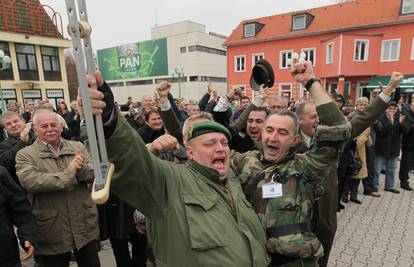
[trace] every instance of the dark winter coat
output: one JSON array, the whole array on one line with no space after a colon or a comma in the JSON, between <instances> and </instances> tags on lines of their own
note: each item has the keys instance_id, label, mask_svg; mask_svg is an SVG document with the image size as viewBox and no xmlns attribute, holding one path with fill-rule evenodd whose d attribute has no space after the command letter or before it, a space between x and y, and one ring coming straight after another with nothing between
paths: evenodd
<instances>
[{"instance_id":1,"label":"dark winter coat","mask_svg":"<svg viewBox=\"0 0 414 267\"><path fill-rule=\"evenodd\" d=\"M17 227L17 234L21 242L29 241L35 246L39 241L37 225L24 191L15 183L10 175L4 167L0 166L0 266L15 266L19 261L19 249L13 226Z\"/></svg>"},{"instance_id":2,"label":"dark winter coat","mask_svg":"<svg viewBox=\"0 0 414 267\"><path fill-rule=\"evenodd\" d=\"M18 151L23 148L33 143L36 137L34 133L30 131L29 136L29 142L27 143L21 140L16 138L17 137L10 136L2 142L0 144L0 165L4 166L8 171L16 183L20 186L19 180L16 174L15 164L16 164L15 158Z\"/></svg>"},{"instance_id":3,"label":"dark winter coat","mask_svg":"<svg viewBox=\"0 0 414 267\"><path fill-rule=\"evenodd\" d=\"M405 120L401 127L402 135L402 150L413 151L414 151L414 112L410 110L410 111L405 114Z\"/></svg>"},{"instance_id":4,"label":"dark winter coat","mask_svg":"<svg viewBox=\"0 0 414 267\"><path fill-rule=\"evenodd\" d=\"M146 144L151 143L156 139L161 136L165 134L165 131L163 127L160 131L156 131L151 128L147 125L144 126L139 129L138 130L139 135L140 135Z\"/></svg>"},{"instance_id":5,"label":"dark winter coat","mask_svg":"<svg viewBox=\"0 0 414 267\"><path fill-rule=\"evenodd\" d=\"M398 113L395 117L394 122L392 125L386 114L384 114L380 119L375 122L374 127L376 133L375 152L376 156L387 158L391 158L399 156L401 145L401 140L400 136L401 132L401 129L399 121L399 117Z\"/></svg>"}]
</instances>

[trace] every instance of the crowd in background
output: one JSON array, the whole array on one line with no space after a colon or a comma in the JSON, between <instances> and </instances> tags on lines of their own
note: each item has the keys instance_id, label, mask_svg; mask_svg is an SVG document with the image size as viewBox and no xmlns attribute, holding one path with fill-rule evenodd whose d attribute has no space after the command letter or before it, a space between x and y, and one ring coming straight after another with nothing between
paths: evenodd
<instances>
[{"instance_id":1,"label":"crowd in background","mask_svg":"<svg viewBox=\"0 0 414 267\"><path fill-rule=\"evenodd\" d=\"M347 144L337 168L338 186L337 212L345 208L344 203L362 204L358 192L361 179L363 186L363 194L374 197L381 197L380 174L385 173L385 182L384 191L399 194L399 187L408 191L412 191L409 181L409 175L414 166L414 100L407 95L397 99L391 99L385 113L361 134ZM313 131L318 123L318 116L314 107L309 99L290 100L280 96L268 97L261 107L251 107L252 101L249 97L242 94L238 88L232 88L227 95L219 97L210 82L205 94L200 100L178 99L169 94L168 98L172 109L181 125L191 116L205 112L212 114L213 118L229 129L233 137L229 148L241 153L251 150L261 149L259 143L262 129L267 116L274 111L284 109L297 112L302 140L308 147L312 145ZM0 149L0 162L12 177L12 181L24 191L16 172L14 157L19 150L34 143L35 137L32 127L34 114L40 110L48 110L57 113L63 129L61 138L74 141L82 141L86 138L82 137L83 117L77 101L72 101L69 106L63 101L59 101L56 111L47 99L43 99L36 107L33 101L26 102L24 108L18 103L12 101L8 103L7 108L2 119L2 131ZM117 266L145 266L150 263L155 264L155 258L147 241L144 216L112 193L109 200L106 204L98 207L99 217L100 240L110 239ZM138 101L129 97L127 103L118 104L120 112L148 145L170 131L166 127L170 121L163 121L160 111L160 105L157 96L144 96ZM333 98L344 115L351 120L355 115L364 111L372 101L365 97L357 98L354 104L340 95L332 94ZM188 160L184 150L182 146L168 154L159 155L166 160L184 163ZM28 230L24 240L29 241L32 231ZM132 244L132 255L129 254L128 243ZM15 127L23 122L25 127ZM19 115L12 117L11 112ZM227 100L226 104L221 99ZM27 132L22 134L25 128Z\"/></svg>"}]
</instances>

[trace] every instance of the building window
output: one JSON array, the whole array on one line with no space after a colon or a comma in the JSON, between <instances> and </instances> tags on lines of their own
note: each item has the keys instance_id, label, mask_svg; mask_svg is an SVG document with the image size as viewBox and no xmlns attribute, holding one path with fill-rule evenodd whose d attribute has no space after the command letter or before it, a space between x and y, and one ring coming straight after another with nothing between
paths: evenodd
<instances>
[{"instance_id":1,"label":"building window","mask_svg":"<svg viewBox=\"0 0 414 267\"><path fill-rule=\"evenodd\" d=\"M395 39L393 40L385 40L382 42L381 55L381 61L396 61L399 59L400 47L400 39Z\"/></svg>"},{"instance_id":2,"label":"building window","mask_svg":"<svg viewBox=\"0 0 414 267\"><path fill-rule=\"evenodd\" d=\"M279 64L279 68L282 69L290 68L292 63L291 64L292 55L293 51L291 50L287 50L289 51L280 51Z\"/></svg>"},{"instance_id":3,"label":"building window","mask_svg":"<svg viewBox=\"0 0 414 267\"><path fill-rule=\"evenodd\" d=\"M153 80L151 79L147 79L149 80L140 80L130 81L126 81L126 86L142 85L146 85L153 84ZM122 85L124 84L120 85L118 86L124 86Z\"/></svg>"},{"instance_id":4,"label":"building window","mask_svg":"<svg viewBox=\"0 0 414 267\"><path fill-rule=\"evenodd\" d=\"M187 49L186 47L180 47L180 53L186 53Z\"/></svg>"},{"instance_id":5,"label":"building window","mask_svg":"<svg viewBox=\"0 0 414 267\"><path fill-rule=\"evenodd\" d=\"M334 43L332 42L330 43L328 43L326 47L326 64L331 64L333 63L334 51Z\"/></svg>"},{"instance_id":6,"label":"building window","mask_svg":"<svg viewBox=\"0 0 414 267\"><path fill-rule=\"evenodd\" d=\"M42 97L41 90L39 89L23 89L21 90L24 106L29 101L33 101L35 104L35 106L40 104L41 99L42 101Z\"/></svg>"},{"instance_id":7,"label":"building window","mask_svg":"<svg viewBox=\"0 0 414 267\"><path fill-rule=\"evenodd\" d=\"M61 76L59 58L59 53L58 48L54 47L48 47L42 46L41 49L42 60L44 73L44 78L45 80L54 81L59 81L61 80Z\"/></svg>"},{"instance_id":8,"label":"building window","mask_svg":"<svg viewBox=\"0 0 414 267\"><path fill-rule=\"evenodd\" d=\"M189 46L189 52L196 52L194 51L202 52L219 55L224 56L227 54L225 50L218 49L204 46L198 45L191 45L193 46Z\"/></svg>"},{"instance_id":9,"label":"building window","mask_svg":"<svg viewBox=\"0 0 414 267\"><path fill-rule=\"evenodd\" d=\"M11 63L6 66L4 63L4 66L1 62L0 67L0 80L14 80L13 72ZM5 56L9 56L10 58L10 53L9 46L8 42L0 42L0 50L2 50L4 52Z\"/></svg>"},{"instance_id":10,"label":"building window","mask_svg":"<svg viewBox=\"0 0 414 267\"><path fill-rule=\"evenodd\" d=\"M264 53L255 53L257 54L253 54L252 57L252 67L260 60L264 58Z\"/></svg>"},{"instance_id":11,"label":"building window","mask_svg":"<svg viewBox=\"0 0 414 267\"><path fill-rule=\"evenodd\" d=\"M2 91L3 95L3 99L6 103L7 104L11 101L17 102L16 89L3 89Z\"/></svg>"},{"instance_id":12,"label":"building window","mask_svg":"<svg viewBox=\"0 0 414 267\"><path fill-rule=\"evenodd\" d=\"M207 76L203 76L199 75L200 76L190 76L189 78L190 82L198 82L196 81L203 82L209 82L207 81L215 82L219 82L224 83L228 80L226 78L222 77Z\"/></svg>"},{"instance_id":13,"label":"building window","mask_svg":"<svg viewBox=\"0 0 414 267\"><path fill-rule=\"evenodd\" d=\"M47 97L50 101L52 105L55 110L59 110L57 108L60 101L64 101L64 93L63 89L46 89L46 95Z\"/></svg>"},{"instance_id":14,"label":"building window","mask_svg":"<svg viewBox=\"0 0 414 267\"><path fill-rule=\"evenodd\" d=\"M255 23L251 23L249 24L245 24L244 27L244 36L245 38L254 37L255 35Z\"/></svg>"},{"instance_id":15,"label":"building window","mask_svg":"<svg viewBox=\"0 0 414 267\"><path fill-rule=\"evenodd\" d=\"M328 87L329 89L329 93L332 94L333 94L337 91L338 87L338 83L329 83Z\"/></svg>"},{"instance_id":16,"label":"building window","mask_svg":"<svg viewBox=\"0 0 414 267\"><path fill-rule=\"evenodd\" d=\"M164 81L168 82L169 83L183 83L187 82L187 76L182 76L181 78L177 77L171 78L161 78L155 79L155 84L158 84ZM128 84L127 85L128 87Z\"/></svg>"},{"instance_id":17,"label":"building window","mask_svg":"<svg viewBox=\"0 0 414 267\"><path fill-rule=\"evenodd\" d=\"M16 51L16 53L18 64L20 80L39 80L36 57L35 52L35 46L33 45L17 44L15 45Z\"/></svg>"},{"instance_id":18,"label":"building window","mask_svg":"<svg viewBox=\"0 0 414 267\"><path fill-rule=\"evenodd\" d=\"M124 87L124 82L107 82L107 84L111 87Z\"/></svg>"},{"instance_id":19,"label":"building window","mask_svg":"<svg viewBox=\"0 0 414 267\"><path fill-rule=\"evenodd\" d=\"M412 13L414 13L414 0L402 0L401 14L404 15Z\"/></svg>"},{"instance_id":20,"label":"building window","mask_svg":"<svg viewBox=\"0 0 414 267\"><path fill-rule=\"evenodd\" d=\"M279 84L279 95L283 96L285 99L290 100L292 97L292 84L288 83L284 84Z\"/></svg>"},{"instance_id":21,"label":"building window","mask_svg":"<svg viewBox=\"0 0 414 267\"><path fill-rule=\"evenodd\" d=\"M242 72L246 70L246 57L244 56L235 56L234 61L235 67L234 65L235 72Z\"/></svg>"},{"instance_id":22,"label":"building window","mask_svg":"<svg viewBox=\"0 0 414 267\"><path fill-rule=\"evenodd\" d=\"M293 31L298 30L302 30L306 28L306 15L296 15L298 16L293 16L293 20L292 29Z\"/></svg>"},{"instance_id":23,"label":"building window","mask_svg":"<svg viewBox=\"0 0 414 267\"><path fill-rule=\"evenodd\" d=\"M303 48L305 49L301 49L301 52L305 53L305 60L310 61L312 62L313 66L315 66L316 60L316 48Z\"/></svg>"},{"instance_id":24,"label":"building window","mask_svg":"<svg viewBox=\"0 0 414 267\"><path fill-rule=\"evenodd\" d=\"M368 61L369 45L369 40L355 40L354 59L354 61Z\"/></svg>"},{"instance_id":25,"label":"building window","mask_svg":"<svg viewBox=\"0 0 414 267\"><path fill-rule=\"evenodd\" d=\"M412 42L411 55L411 59L414 60L414 38L413 36Z\"/></svg>"}]
</instances>

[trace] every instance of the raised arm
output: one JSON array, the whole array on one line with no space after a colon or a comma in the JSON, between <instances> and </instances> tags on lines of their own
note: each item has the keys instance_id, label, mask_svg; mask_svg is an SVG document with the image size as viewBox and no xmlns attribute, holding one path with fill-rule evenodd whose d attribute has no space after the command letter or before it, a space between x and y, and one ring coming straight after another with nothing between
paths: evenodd
<instances>
[{"instance_id":1,"label":"raised arm","mask_svg":"<svg viewBox=\"0 0 414 267\"><path fill-rule=\"evenodd\" d=\"M183 144L182 133L182 128L176 115L172 108L172 106L176 104L171 103L170 98L169 100L171 86L169 83L164 81L157 86L156 91L159 98L160 108L160 115L163 121L165 129L173 136L177 139L180 144Z\"/></svg>"},{"instance_id":2,"label":"raised arm","mask_svg":"<svg viewBox=\"0 0 414 267\"><path fill-rule=\"evenodd\" d=\"M355 116L350 120L352 127L352 138L359 136L364 130L372 125L375 121L381 117L384 113L388 106L388 103L391 99L391 95L399 85L403 77L401 73L397 72L393 72L391 76L390 80L387 86L371 104L365 109L361 112L357 112Z\"/></svg>"},{"instance_id":3,"label":"raised arm","mask_svg":"<svg viewBox=\"0 0 414 267\"><path fill-rule=\"evenodd\" d=\"M88 82L90 86L90 95L93 114L102 114L109 161L115 164L115 173L112 179L111 186L111 190L123 200L140 211L148 217L153 218L161 215L167 210L168 198L175 197L178 193L178 180L181 176L176 173L180 166L176 166L172 163L160 160L148 152L144 143L137 133L130 126L114 107L113 95L109 86L103 82L101 75L98 72L95 78L88 76Z\"/></svg>"},{"instance_id":4,"label":"raised arm","mask_svg":"<svg viewBox=\"0 0 414 267\"><path fill-rule=\"evenodd\" d=\"M332 165L337 164L339 155L341 152L346 141L350 139L351 131L350 125L344 116L337 107L319 81L316 77L313 70L312 63L309 61L304 64L300 64L297 60L294 60L294 64L291 70L291 73L295 80L301 83L310 92L310 96L314 102L316 107L320 122L315 135L316 142L313 146L310 151L296 158L294 164L296 169L305 176L305 180L311 183L315 189L321 188L323 180L328 175Z\"/></svg>"}]
</instances>

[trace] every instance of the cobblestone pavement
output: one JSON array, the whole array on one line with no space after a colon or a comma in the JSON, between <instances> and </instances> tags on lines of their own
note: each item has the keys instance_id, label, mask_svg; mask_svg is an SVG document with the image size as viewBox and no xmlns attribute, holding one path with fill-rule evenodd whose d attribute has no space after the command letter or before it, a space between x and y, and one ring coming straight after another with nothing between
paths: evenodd
<instances>
[{"instance_id":1,"label":"cobblestone pavement","mask_svg":"<svg viewBox=\"0 0 414 267\"><path fill-rule=\"evenodd\" d=\"M395 266L402 267L414 266L414 192L408 192L401 189L401 194L394 194L390 192L381 191L381 197L378 198L362 195L362 185L360 185L360 191L358 198L362 201L361 205L352 203L346 204L346 209L338 213L338 227L334 244L332 250L328 267L345 267L349 266L356 267L364 266L373 267L391 267ZM102 243L102 249L100 253L101 267L116 267L115 262L110 245L107 240ZM32 262L24 265L28 267L33 266ZM77 266L74 262L70 266ZM383 175L380 181L384 181ZM413 173L410 178L414 178Z\"/></svg>"},{"instance_id":2,"label":"cobblestone pavement","mask_svg":"<svg viewBox=\"0 0 414 267\"><path fill-rule=\"evenodd\" d=\"M362 202L362 206L354 203L345 204L346 208L338 214L338 226L335 241L331 253L329 265L334 267L359 266L379 267L377 266L391 267L395 266L402 267L414 266L414 192L408 192L401 189L401 194L396 194L382 190L379 198L361 195L362 185L360 185L360 192L358 197ZM380 181L384 181L383 174ZM396 185L399 182L397 177ZM411 178L414 177L411 173Z\"/></svg>"}]
</instances>

